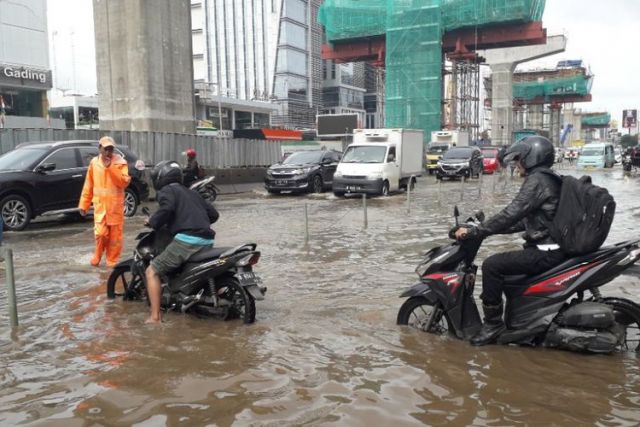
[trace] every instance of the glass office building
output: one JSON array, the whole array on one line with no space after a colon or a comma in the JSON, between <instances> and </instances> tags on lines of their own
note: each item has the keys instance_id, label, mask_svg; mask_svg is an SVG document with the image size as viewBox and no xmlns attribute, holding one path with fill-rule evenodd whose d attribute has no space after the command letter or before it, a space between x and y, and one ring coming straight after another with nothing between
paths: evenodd
<instances>
[{"instance_id":1,"label":"glass office building","mask_svg":"<svg viewBox=\"0 0 640 427\"><path fill-rule=\"evenodd\" d=\"M320 111L322 94L322 62L320 56L322 30L316 19L320 0L192 0L192 19L194 66L194 76L197 92L207 107L200 114L213 122L228 126L238 128L257 127L257 123L265 123L264 114L270 115L271 126L301 129L315 127L315 115Z\"/></svg>"}]
</instances>

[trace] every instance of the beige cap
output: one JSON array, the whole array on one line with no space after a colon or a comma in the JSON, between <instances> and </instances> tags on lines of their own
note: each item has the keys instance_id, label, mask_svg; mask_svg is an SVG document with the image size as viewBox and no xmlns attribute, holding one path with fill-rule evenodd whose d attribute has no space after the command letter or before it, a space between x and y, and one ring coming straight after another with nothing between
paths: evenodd
<instances>
[{"instance_id":1,"label":"beige cap","mask_svg":"<svg viewBox=\"0 0 640 427\"><path fill-rule=\"evenodd\" d=\"M112 137L108 136L103 136L99 141L99 145L103 147L107 147L112 146L110 147L115 147L115 142Z\"/></svg>"}]
</instances>

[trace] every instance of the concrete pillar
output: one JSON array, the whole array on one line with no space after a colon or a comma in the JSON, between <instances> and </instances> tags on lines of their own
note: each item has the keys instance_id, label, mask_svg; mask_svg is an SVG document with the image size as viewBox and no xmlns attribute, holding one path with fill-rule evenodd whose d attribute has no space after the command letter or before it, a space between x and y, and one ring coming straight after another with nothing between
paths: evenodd
<instances>
[{"instance_id":1,"label":"concrete pillar","mask_svg":"<svg viewBox=\"0 0 640 427\"><path fill-rule=\"evenodd\" d=\"M555 105L550 107L550 138L552 142L555 146L559 146L561 129L562 127L562 109L560 105Z\"/></svg>"},{"instance_id":2,"label":"concrete pillar","mask_svg":"<svg viewBox=\"0 0 640 427\"><path fill-rule=\"evenodd\" d=\"M97 79L100 101L100 129L108 130L152 131L186 133L195 134L195 124L191 22L191 5L189 0L93 0L96 45Z\"/></svg>"},{"instance_id":3,"label":"concrete pillar","mask_svg":"<svg viewBox=\"0 0 640 427\"><path fill-rule=\"evenodd\" d=\"M541 130L544 126L544 105L540 104L541 105L528 105L528 119L527 128L533 129L537 129Z\"/></svg>"},{"instance_id":4,"label":"concrete pillar","mask_svg":"<svg viewBox=\"0 0 640 427\"><path fill-rule=\"evenodd\" d=\"M492 125L491 129L492 145L498 146L511 144L512 140L513 118L513 72L515 68L515 64L509 63L503 64L495 64L491 65L492 77Z\"/></svg>"},{"instance_id":5,"label":"concrete pillar","mask_svg":"<svg viewBox=\"0 0 640 427\"><path fill-rule=\"evenodd\" d=\"M566 38L562 36L547 37L547 44L522 47L506 48L487 50L481 54L490 66L492 74L492 125L491 132L493 145L511 144L513 128L513 72L518 64L558 53L564 51L566 46Z\"/></svg>"}]
</instances>

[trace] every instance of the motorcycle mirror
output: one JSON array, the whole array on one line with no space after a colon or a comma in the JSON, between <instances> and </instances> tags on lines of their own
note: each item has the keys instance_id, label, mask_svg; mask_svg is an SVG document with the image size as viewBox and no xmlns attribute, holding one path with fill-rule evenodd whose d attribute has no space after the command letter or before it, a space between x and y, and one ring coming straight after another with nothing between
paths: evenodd
<instances>
[{"instance_id":1,"label":"motorcycle mirror","mask_svg":"<svg viewBox=\"0 0 640 427\"><path fill-rule=\"evenodd\" d=\"M480 210L475 213L476 220L477 219L480 223L484 222L485 218L485 215L483 211L481 210Z\"/></svg>"},{"instance_id":2,"label":"motorcycle mirror","mask_svg":"<svg viewBox=\"0 0 640 427\"><path fill-rule=\"evenodd\" d=\"M460 213L457 205L455 205L454 208L454 216L456 224L456 226L459 225L458 218L460 215Z\"/></svg>"}]
</instances>

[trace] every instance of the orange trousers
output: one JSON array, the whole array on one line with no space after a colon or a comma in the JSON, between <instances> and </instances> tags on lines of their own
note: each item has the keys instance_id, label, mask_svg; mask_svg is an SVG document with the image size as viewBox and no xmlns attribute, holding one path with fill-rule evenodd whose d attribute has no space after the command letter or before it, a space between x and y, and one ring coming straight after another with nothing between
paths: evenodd
<instances>
[{"instance_id":1,"label":"orange trousers","mask_svg":"<svg viewBox=\"0 0 640 427\"><path fill-rule=\"evenodd\" d=\"M103 254L106 250L106 256L107 266L112 267L117 264L122 250L123 240L123 224L111 225L107 225L105 219L101 222L95 223L94 230L96 243L94 255L90 263L95 266L99 265Z\"/></svg>"}]
</instances>

